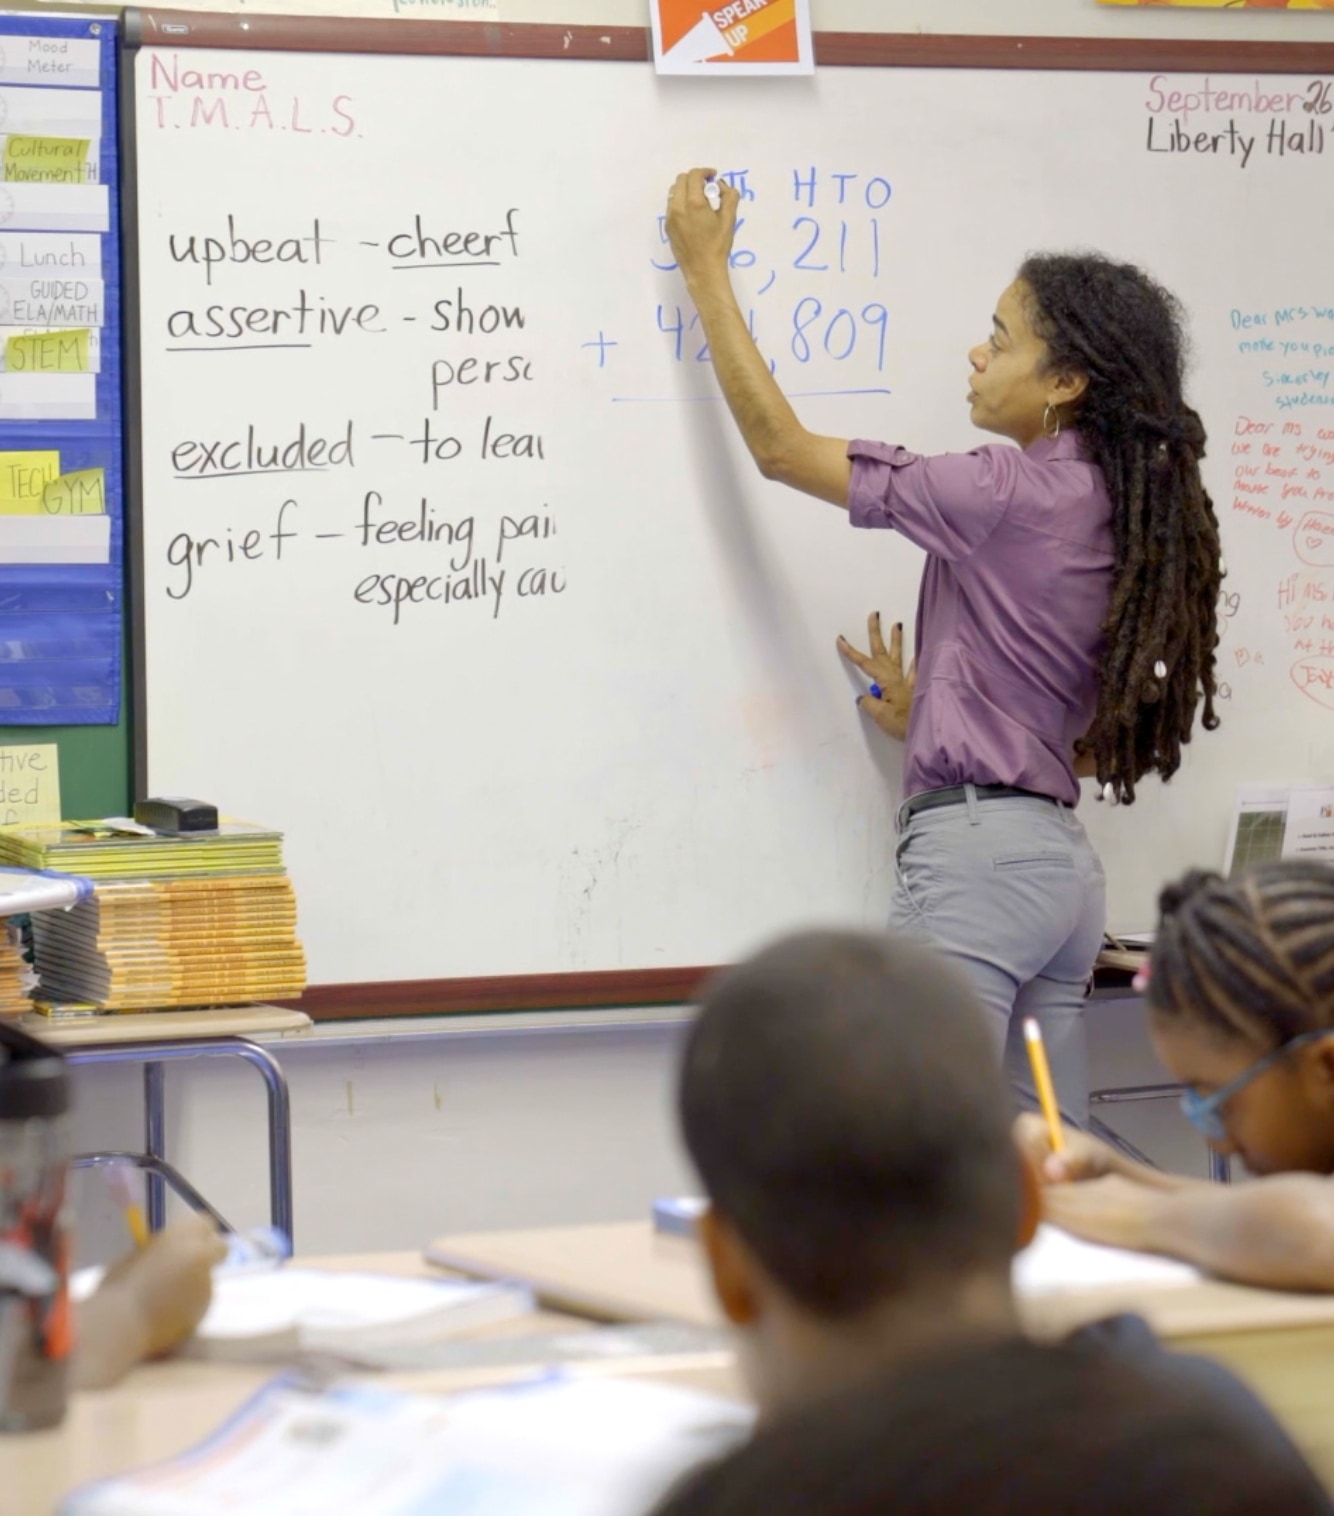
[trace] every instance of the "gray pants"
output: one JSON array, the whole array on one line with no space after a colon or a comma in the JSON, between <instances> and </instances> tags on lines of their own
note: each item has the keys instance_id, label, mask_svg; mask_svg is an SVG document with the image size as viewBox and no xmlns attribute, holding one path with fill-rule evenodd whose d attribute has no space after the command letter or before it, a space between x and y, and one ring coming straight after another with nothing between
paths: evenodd
<instances>
[{"instance_id":1,"label":"gray pants","mask_svg":"<svg viewBox=\"0 0 1334 1516\"><path fill-rule=\"evenodd\" d=\"M967 800L917 812L901 826L896 851L897 876L890 913L890 929L935 946L967 975L992 1023L999 1056L1023 1106L1036 1104L1022 1029L1022 1019L1032 1014L1041 1026L1059 1102L1066 1116L1081 1126L1087 1122L1089 1085L1084 1002L1105 927L1105 881L1101 864L1072 808L1036 798L978 798L970 785Z\"/></svg>"}]
</instances>

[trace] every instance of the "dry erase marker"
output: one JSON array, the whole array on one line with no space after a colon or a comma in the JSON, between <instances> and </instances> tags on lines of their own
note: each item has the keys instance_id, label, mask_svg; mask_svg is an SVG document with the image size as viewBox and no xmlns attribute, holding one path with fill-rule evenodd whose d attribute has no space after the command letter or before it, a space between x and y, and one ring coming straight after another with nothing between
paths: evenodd
<instances>
[{"instance_id":1,"label":"dry erase marker","mask_svg":"<svg viewBox=\"0 0 1334 1516\"><path fill-rule=\"evenodd\" d=\"M1039 1023L1033 1018L1029 1017L1024 1019L1023 1028L1035 1085L1043 1115L1047 1123L1052 1148L1055 1153L1063 1152L1064 1145L1060 1116Z\"/></svg>"},{"instance_id":2,"label":"dry erase marker","mask_svg":"<svg viewBox=\"0 0 1334 1516\"><path fill-rule=\"evenodd\" d=\"M719 211L721 204L721 190L717 181L712 179L707 181L704 186L704 194L710 206L714 211Z\"/></svg>"},{"instance_id":3,"label":"dry erase marker","mask_svg":"<svg viewBox=\"0 0 1334 1516\"><path fill-rule=\"evenodd\" d=\"M872 682L869 687L869 694L874 698L878 700L883 698L881 687L877 683Z\"/></svg>"}]
</instances>

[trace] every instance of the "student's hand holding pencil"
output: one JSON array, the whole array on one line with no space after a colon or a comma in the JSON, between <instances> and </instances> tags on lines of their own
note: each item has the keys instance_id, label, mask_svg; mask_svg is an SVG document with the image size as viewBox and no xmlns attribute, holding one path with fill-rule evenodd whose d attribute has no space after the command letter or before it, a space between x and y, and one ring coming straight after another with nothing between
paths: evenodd
<instances>
[{"instance_id":1,"label":"student's hand holding pencil","mask_svg":"<svg viewBox=\"0 0 1334 1516\"><path fill-rule=\"evenodd\" d=\"M1048 1123L1044 1116L1026 1113L1017 1119L1014 1131L1016 1143L1044 1184L1058 1184L1095 1179L1125 1172L1122 1160L1110 1145L1084 1132L1068 1126L1062 1127L1062 1151L1055 1151Z\"/></svg>"},{"instance_id":2,"label":"student's hand holding pencil","mask_svg":"<svg viewBox=\"0 0 1334 1516\"><path fill-rule=\"evenodd\" d=\"M78 1384L83 1388L98 1388L115 1382L136 1363L165 1354L188 1338L205 1314L211 1301L213 1268L226 1257L226 1245L210 1221L193 1214L169 1226L108 1270L95 1294L79 1310Z\"/></svg>"},{"instance_id":3,"label":"student's hand holding pencil","mask_svg":"<svg viewBox=\"0 0 1334 1516\"><path fill-rule=\"evenodd\" d=\"M1082 1240L1107 1246L1150 1251L1172 1251L1159 1247L1161 1227L1157 1224L1172 1202L1170 1193L1113 1172L1080 1184L1050 1185L1043 1193L1043 1219Z\"/></svg>"}]
</instances>

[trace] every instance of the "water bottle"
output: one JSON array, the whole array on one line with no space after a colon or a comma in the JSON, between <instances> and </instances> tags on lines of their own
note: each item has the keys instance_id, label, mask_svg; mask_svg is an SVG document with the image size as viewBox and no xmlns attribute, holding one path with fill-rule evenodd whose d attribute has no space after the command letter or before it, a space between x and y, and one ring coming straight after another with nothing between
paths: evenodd
<instances>
[{"instance_id":1,"label":"water bottle","mask_svg":"<svg viewBox=\"0 0 1334 1516\"><path fill-rule=\"evenodd\" d=\"M15 1025L0 1019L0 1432L22 1432L53 1426L63 1419L73 1333L68 1287L69 1257L66 1208L70 1089L65 1059Z\"/></svg>"},{"instance_id":2,"label":"water bottle","mask_svg":"<svg viewBox=\"0 0 1334 1516\"><path fill-rule=\"evenodd\" d=\"M219 1268L227 1272L266 1272L279 1266L292 1256L292 1244L286 1233L274 1226L260 1226L245 1231L226 1234L227 1256Z\"/></svg>"}]
</instances>

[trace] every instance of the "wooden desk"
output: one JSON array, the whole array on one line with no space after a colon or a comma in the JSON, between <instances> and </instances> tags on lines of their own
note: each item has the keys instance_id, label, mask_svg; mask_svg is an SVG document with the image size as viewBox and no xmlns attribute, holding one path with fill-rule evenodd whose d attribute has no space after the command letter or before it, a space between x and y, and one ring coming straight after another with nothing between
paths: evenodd
<instances>
[{"instance_id":1,"label":"wooden desk","mask_svg":"<svg viewBox=\"0 0 1334 1516\"><path fill-rule=\"evenodd\" d=\"M514 1231L440 1238L427 1247L426 1261L475 1278L516 1279L530 1285L543 1305L604 1321L676 1320L703 1325L720 1325L722 1318L696 1245L690 1239L658 1233L648 1221L526 1231Z\"/></svg>"},{"instance_id":2,"label":"wooden desk","mask_svg":"<svg viewBox=\"0 0 1334 1516\"><path fill-rule=\"evenodd\" d=\"M31 1012L19 1019L24 1030L54 1047L76 1049L142 1042L175 1042L223 1037L246 1037L258 1035L288 1037L308 1032L314 1023L302 1011L267 1005L246 1006L136 1013L109 1013L86 1017L54 1018Z\"/></svg>"},{"instance_id":3,"label":"wooden desk","mask_svg":"<svg viewBox=\"0 0 1334 1516\"><path fill-rule=\"evenodd\" d=\"M272 1367L176 1360L143 1366L112 1390L74 1395L63 1426L48 1432L0 1438L0 1510L8 1516L48 1516L66 1494L82 1485L177 1455L202 1441L278 1372ZM475 1371L427 1372L376 1377L375 1383L418 1393L444 1393L531 1373L534 1363ZM656 1370L640 1363L630 1376L724 1393L740 1393L736 1373L725 1364L666 1359ZM416 1254L385 1254L333 1259L303 1260L303 1266L421 1276L437 1274ZM472 1337L538 1337L585 1326L585 1322L544 1311L479 1329ZM617 1364L598 1365L599 1370L617 1371Z\"/></svg>"},{"instance_id":4,"label":"wooden desk","mask_svg":"<svg viewBox=\"0 0 1334 1516\"><path fill-rule=\"evenodd\" d=\"M250 1039L257 1035L286 1037L308 1034L313 1023L303 1012L266 1005L146 1013L113 1013L85 1018L50 1018L34 1013L22 1017L23 1028L62 1052L72 1065L133 1061L144 1066L145 1151L141 1154L90 1153L75 1158L76 1167L123 1160L137 1163L147 1174L148 1221L154 1231L165 1221L165 1185L169 1182L194 1208L207 1211L224 1229L228 1224L166 1160L165 1062L191 1058L220 1057L239 1059L256 1069L265 1084L267 1100L271 1216L273 1224L292 1238L293 1222L290 1096L283 1070L271 1053Z\"/></svg>"},{"instance_id":5,"label":"wooden desk","mask_svg":"<svg viewBox=\"0 0 1334 1516\"><path fill-rule=\"evenodd\" d=\"M1034 1336L1056 1337L1104 1316L1130 1311L1142 1315L1173 1348L1210 1357L1227 1364L1265 1400L1327 1482L1334 1489L1334 1297L1293 1295L1204 1281L1201 1285L1104 1288L1055 1294L1021 1300L1021 1317ZM720 1319L696 1245L687 1239L659 1234L646 1222L439 1238L427 1248L429 1261L475 1277L520 1279L531 1284L543 1304L605 1320L668 1319L715 1325Z\"/></svg>"}]
</instances>

